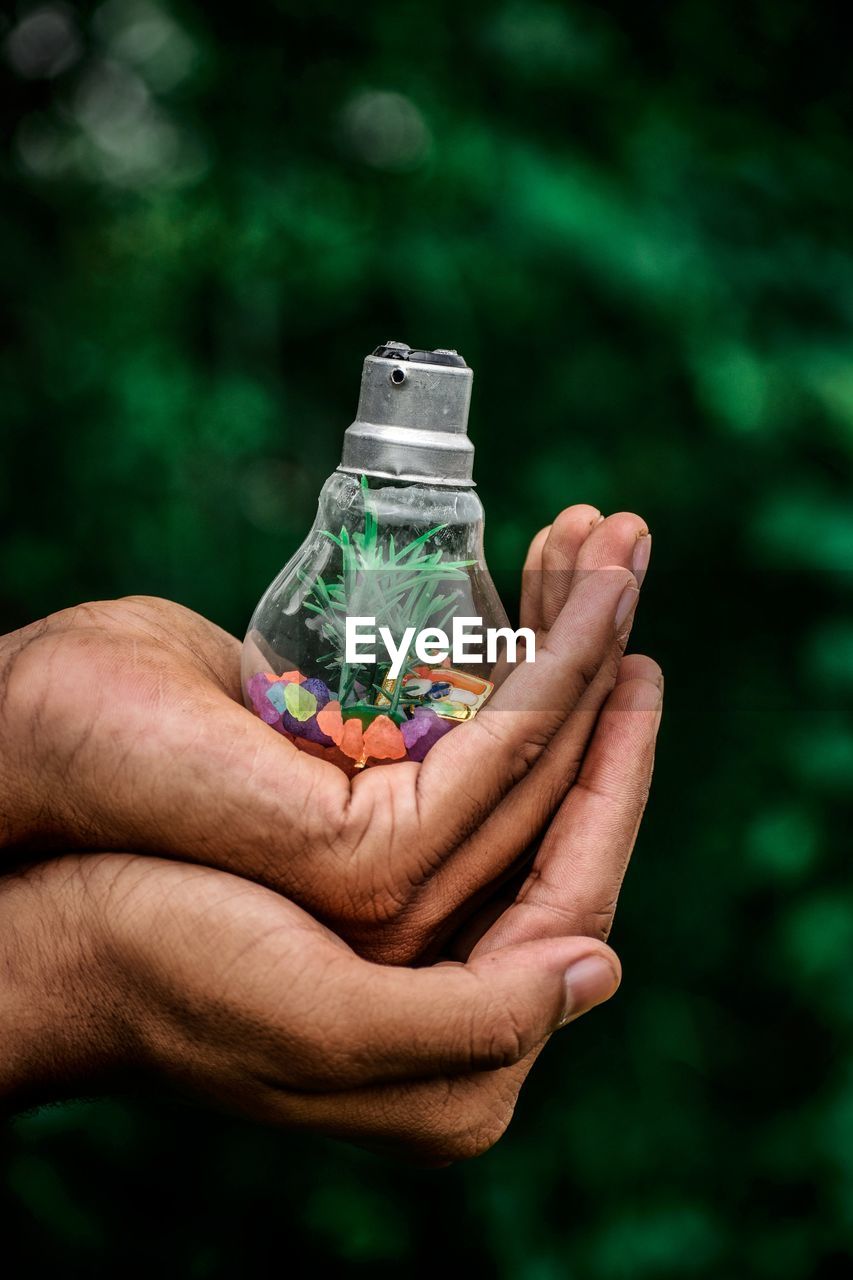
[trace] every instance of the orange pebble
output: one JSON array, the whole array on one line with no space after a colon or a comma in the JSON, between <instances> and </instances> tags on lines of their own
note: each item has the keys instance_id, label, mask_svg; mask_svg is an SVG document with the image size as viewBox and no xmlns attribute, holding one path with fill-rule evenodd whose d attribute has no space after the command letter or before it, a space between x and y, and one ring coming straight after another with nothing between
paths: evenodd
<instances>
[{"instance_id":1,"label":"orange pebble","mask_svg":"<svg viewBox=\"0 0 853 1280\"><path fill-rule=\"evenodd\" d=\"M316 714L316 722L321 731L333 740L336 744L340 744L343 736L344 728L341 711L340 701L332 700Z\"/></svg>"},{"instance_id":2,"label":"orange pebble","mask_svg":"<svg viewBox=\"0 0 853 1280\"><path fill-rule=\"evenodd\" d=\"M281 682L288 683L302 683L306 677L297 671L285 672L281 676L276 676L271 673L264 673L269 683Z\"/></svg>"},{"instance_id":3,"label":"orange pebble","mask_svg":"<svg viewBox=\"0 0 853 1280\"><path fill-rule=\"evenodd\" d=\"M353 776L357 769L356 763L351 759L343 754L337 746L327 746L297 737L294 742L297 748L307 754L328 762L343 770L349 777Z\"/></svg>"},{"instance_id":4,"label":"orange pebble","mask_svg":"<svg viewBox=\"0 0 853 1280\"><path fill-rule=\"evenodd\" d=\"M343 730L339 746L343 753L357 762L361 762L364 752L364 736L361 724L358 719L349 719L343 723Z\"/></svg>"},{"instance_id":5,"label":"orange pebble","mask_svg":"<svg viewBox=\"0 0 853 1280\"><path fill-rule=\"evenodd\" d=\"M369 725L364 735L364 750L368 757L379 759L403 759L406 755L406 745L399 727L388 716L377 716Z\"/></svg>"}]
</instances>

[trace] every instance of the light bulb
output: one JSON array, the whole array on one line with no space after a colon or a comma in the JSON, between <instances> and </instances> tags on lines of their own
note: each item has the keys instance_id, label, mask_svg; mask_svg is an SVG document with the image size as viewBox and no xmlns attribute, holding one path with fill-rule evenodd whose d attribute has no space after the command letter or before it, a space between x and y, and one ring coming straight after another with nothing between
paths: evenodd
<instances>
[{"instance_id":1,"label":"light bulb","mask_svg":"<svg viewBox=\"0 0 853 1280\"><path fill-rule=\"evenodd\" d=\"M322 486L315 523L301 547L264 594L253 615L243 646L242 677L246 706L301 749L330 760L351 774L361 767L404 760L420 761L445 733L474 715L489 697L508 621L483 557L484 512L472 481L473 446L466 433L473 372L456 352L413 350L404 344L387 343L365 359L356 421L345 431L342 464Z\"/></svg>"}]
</instances>

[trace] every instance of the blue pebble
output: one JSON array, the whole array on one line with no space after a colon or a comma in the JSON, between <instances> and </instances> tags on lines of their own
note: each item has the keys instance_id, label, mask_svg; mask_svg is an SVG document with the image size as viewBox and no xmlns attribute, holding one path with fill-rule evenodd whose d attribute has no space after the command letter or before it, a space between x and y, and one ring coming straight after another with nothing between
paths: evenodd
<instances>
[{"instance_id":1,"label":"blue pebble","mask_svg":"<svg viewBox=\"0 0 853 1280\"><path fill-rule=\"evenodd\" d=\"M269 701L281 715L285 710L285 685L281 682L271 684L266 692L266 696Z\"/></svg>"}]
</instances>

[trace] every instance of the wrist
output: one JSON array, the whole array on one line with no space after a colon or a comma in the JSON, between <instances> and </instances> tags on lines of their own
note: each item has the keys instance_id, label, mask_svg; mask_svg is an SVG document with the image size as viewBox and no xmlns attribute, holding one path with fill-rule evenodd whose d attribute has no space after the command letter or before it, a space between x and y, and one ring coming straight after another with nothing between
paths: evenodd
<instances>
[{"instance_id":1,"label":"wrist","mask_svg":"<svg viewBox=\"0 0 853 1280\"><path fill-rule=\"evenodd\" d=\"M69 857L55 860L0 878L0 1108L12 1110L73 1096L84 1086L89 1093L94 1082L105 1080L116 1063L120 1037L114 1010L121 1005L114 992L109 1000L101 966L98 921L86 908L86 878L81 859Z\"/></svg>"}]
</instances>

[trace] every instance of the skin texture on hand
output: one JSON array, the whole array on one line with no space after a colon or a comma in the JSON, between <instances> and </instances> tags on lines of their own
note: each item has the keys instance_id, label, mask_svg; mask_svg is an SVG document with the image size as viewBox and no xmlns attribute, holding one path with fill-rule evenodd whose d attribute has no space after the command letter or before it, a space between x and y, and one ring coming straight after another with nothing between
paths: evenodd
<instances>
[{"instance_id":1,"label":"skin texture on hand","mask_svg":"<svg viewBox=\"0 0 853 1280\"><path fill-rule=\"evenodd\" d=\"M527 1073L553 1030L611 995L619 980L618 960L604 944L649 788L663 680L651 659L622 655L648 553L648 535L636 516L601 518L590 508L572 508L534 541L524 576L523 624L535 627L545 661L533 671L509 673L486 711L439 743L424 764L377 767L351 782L334 767L300 753L241 707L238 642L204 620L170 602L140 599L93 604L59 614L0 642L0 845L10 870L0 878L0 1094L10 1108L144 1080L268 1122L306 1128L436 1164L478 1154L502 1136ZM447 794L461 799L448 813Z\"/></svg>"},{"instance_id":2,"label":"skin texture on hand","mask_svg":"<svg viewBox=\"0 0 853 1280\"><path fill-rule=\"evenodd\" d=\"M298 907L269 889L217 870L133 855L65 855L0 880L0 965L6 976L0 995L0 1094L17 1106L147 1078L259 1120L346 1138L431 1164L477 1155L502 1136L531 1063L550 1033L609 996L619 983L619 963L606 945L584 936L561 936L490 948L465 964L446 963L414 969L368 963Z\"/></svg>"},{"instance_id":3,"label":"skin texture on hand","mask_svg":"<svg viewBox=\"0 0 853 1280\"><path fill-rule=\"evenodd\" d=\"M420 765L404 763L369 769L351 781L331 765L300 752L245 710L240 699L238 642L197 615L170 602L138 598L79 606L5 638L0 649L0 794L4 802L0 845L25 853L72 849L132 851L180 858L234 872L284 893L373 960L400 963L439 953L480 902L493 896L524 860L562 802L575 796L572 821L563 818L564 842L587 820L592 799L576 781L590 738L632 704L632 690L615 688L649 676L620 664L651 540L641 519L627 514L602 519L592 507L570 508L534 541L525 571L522 623L537 630L537 661L514 669L475 719L445 736ZM533 900L548 889L538 872Z\"/></svg>"}]
</instances>

